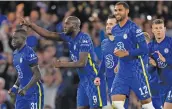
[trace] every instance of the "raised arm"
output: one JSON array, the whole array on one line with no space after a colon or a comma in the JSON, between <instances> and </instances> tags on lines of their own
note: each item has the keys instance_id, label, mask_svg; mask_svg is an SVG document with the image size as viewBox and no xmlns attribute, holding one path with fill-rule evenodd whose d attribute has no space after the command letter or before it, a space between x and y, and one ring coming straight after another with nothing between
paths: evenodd
<instances>
[{"instance_id":1,"label":"raised arm","mask_svg":"<svg viewBox=\"0 0 172 109\"><path fill-rule=\"evenodd\" d=\"M60 40L60 35L59 37L60 33L54 32L49 31L41 27L40 27L34 23L28 20L26 20L23 18L21 18L21 22L20 25L24 25L31 28L41 36L48 39L56 40Z\"/></svg>"}]
</instances>

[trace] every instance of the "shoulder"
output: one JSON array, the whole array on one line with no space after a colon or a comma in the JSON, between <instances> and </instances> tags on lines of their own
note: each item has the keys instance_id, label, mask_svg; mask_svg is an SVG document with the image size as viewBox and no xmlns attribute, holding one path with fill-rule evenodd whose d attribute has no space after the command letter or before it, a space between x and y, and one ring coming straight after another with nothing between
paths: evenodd
<instances>
[{"instance_id":1,"label":"shoulder","mask_svg":"<svg viewBox=\"0 0 172 109\"><path fill-rule=\"evenodd\" d=\"M33 54L37 54L35 52L31 47L27 46L26 46L24 50L24 52L26 55Z\"/></svg>"},{"instance_id":2,"label":"shoulder","mask_svg":"<svg viewBox=\"0 0 172 109\"><path fill-rule=\"evenodd\" d=\"M82 43L90 42L89 43L91 42L91 38L90 35L89 35L85 33L81 32L79 38L80 36L79 41Z\"/></svg>"},{"instance_id":3,"label":"shoulder","mask_svg":"<svg viewBox=\"0 0 172 109\"><path fill-rule=\"evenodd\" d=\"M167 40L169 44L172 45L172 37L166 36L166 42Z\"/></svg>"},{"instance_id":4,"label":"shoulder","mask_svg":"<svg viewBox=\"0 0 172 109\"><path fill-rule=\"evenodd\" d=\"M112 27L112 32L113 32L119 29L119 27L117 23L116 25Z\"/></svg>"},{"instance_id":5,"label":"shoulder","mask_svg":"<svg viewBox=\"0 0 172 109\"><path fill-rule=\"evenodd\" d=\"M141 28L135 23L132 21L128 22L131 24L129 24L131 29L135 30L136 33L138 33L142 32Z\"/></svg>"},{"instance_id":6,"label":"shoulder","mask_svg":"<svg viewBox=\"0 0 172 109\"><path fill-rule=\"evenodd\" d=\"M155 39L152 39L148 44L149 49L150 48L154 45Z\"/></svg>"},{"instance_id":7,"label":"shoulder","mask_svg":"<svg viewBox=\"0 0 172 109\"><path fill-rule=\"evenodd\" d=\"M107 38L105 39L101 42L101 46L102 46L109 41L108 40Z\"/></svg>"},{"instance_id":8,"label":"shoulder","mask_svg":"<svg viewBox=\"0 0 172 109\"><path fill-rule=\"evenodd\" d=\"M13 53L13 55L17 54L17 50L16 49Z\"/></svg>"}]
</instances>

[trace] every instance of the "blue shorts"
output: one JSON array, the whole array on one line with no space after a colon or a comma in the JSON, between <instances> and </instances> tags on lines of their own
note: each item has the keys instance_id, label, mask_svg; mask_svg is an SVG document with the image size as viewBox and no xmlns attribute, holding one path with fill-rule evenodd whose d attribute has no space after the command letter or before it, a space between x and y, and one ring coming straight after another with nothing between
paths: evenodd
<instances>
[{"instance_id":1,"label":"blue shorts","mask_svg":"<svg viewBox=\"0 0 172 109\"><path fill-rule=\"evenodd\" d=\"M161 98L164 104L164 102L172 103L172 86L162 86L161 91Z\"/></svg>"},{"instance_id":2,"label":"blue shorts","mask_svg":"<svg viewBox=\"0 0 172 109\"><path fill-rule=\"evenodd\" d=\"M112 85L113 81L114 81L115 77L107 77L107 81L108 89L108 94L110 101L111 105L112 104L111 95L111 91L112 87L111 89ZM128 97L125 101L124 107L126 108L124 109L128 109L129 101Z\"/></svg>"},{"instance_id":3,"label":"blue shorts","mask_svg":"<svg viewBox=\"0 0 172 109\"><path fill-rule=\"evenodd\" d=\"M111 100L111 89L113 81L115 77L116 76L112 77L108 77L106 78L108 89L108 95Z\"/></svg>"},{"instance_id":4,"label":"blue shorts","mask_svg":"<svg viewBox=\"0 0 172 109\"><path fill-rule=\"evenodd\" d=\"M81 80L78 87L77 94L77 107L82 107L89 106L91 108L95 108L102 107L107 105L106 87L106 83L104 78L103 81L101 78L101 82L100 86L95 86L94 84L94 80L88 79L90 80L84 81Z\"/></svg>"},{"instance_id":5,"label":"blue shorts","mask_svg":"<svg viewBox=\"0 0 172 109\"><path fill-rule=\"evenodd\" d=\"M112 95L121 94L128 96L129 96L130 92L130 90L133 90L134 94L135 93L139 100L145 100L151 97L151 94L149 86L148 79L144 77L143 73L141 73L136 76L136 74L130 77L126 77L122 75L119 75L120 72L119 71L115 78L112 85L112 89L111 91ZM127 72L125 73L129 73L131 72Z\"/></svg>"},{"instance_id":6,"label":"blue shorts","mask_svg":"<svg viewBox=\"0 0 172 109\"><path fill-rule=\"evenodd\" d=\"M152 97L152 101L153 105L155 108L156 109L162 109L163 103L161 99L160 92L161 87L159 83L157 81L155 82L150 82L150 86Z\"/></svg>"},{"instance_id":7,"label":"blue shorts","mask_svg":"<svg viewBox=\"0 0 172 109\"><path fill-rule=\"evenodd\" d=\"M20 96L18 93L16 99L15 109L43 109L44 100L44 96L43 93L41 97L40 94L35 94L37 93L30 95Z\"/></svg>"}]
</instances>

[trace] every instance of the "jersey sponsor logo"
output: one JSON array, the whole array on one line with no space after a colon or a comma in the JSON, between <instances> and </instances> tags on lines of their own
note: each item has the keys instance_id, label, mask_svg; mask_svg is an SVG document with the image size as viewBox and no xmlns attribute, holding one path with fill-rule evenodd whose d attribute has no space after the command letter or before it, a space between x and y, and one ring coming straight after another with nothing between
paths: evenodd
<instances>
[{"instance_id":1,"label":"jersey sponsor logo","mask_svg":"<svg viewBox=\"0 0 172 109\"><path fill-rule=\"evenodd\" d=\"M106 67L109 68L113 68L114 66L113 56L110 54L109 54L105 56L106 62Z\"/></svg>"},{"instance_id":2,"label":"jersey sponsor logo","mask_svg":"<svg viewBox=\"0 0 172 109\"><path fill-rule=\"evenodd\" d=\"M165 54L169 53L169 49L167 48L165 48L164 51L164 53L167 53Z\"/></svg>"},{"instance_id":3,"label":"jersey sponsor logo","mask_svg":"<svg viewBox=\"0 0 172 109\"><path fill-rule=\"evenodd\" d=\"M107 68L113 68L114 66L113 56L110 54L109 54L105 56L106 62L106 64L105 64Z\"/></svg>"},{"instance_id":4,"label":"jersey sponsor logo","mask_svg":"<svg viewBox=\"0 0 172 109\"><path fill-rule=\"evenodd\" d=\"M117 48L114 49L116 50L117 49L122 50L126 50L124 46L124 43L122 42L118 42L117 44Z\"/></svg>"},{"instance_id":5,"label":"jersey sponsor logo","mask_svg":"<svg viewBox=\"0 0 172 109\"><path fill-rule=\"evenodd\" d=\"M128 35L127 37L127 34L124 34L123 37L125 39L127 39Z\"/></svg>"}]
</instances>

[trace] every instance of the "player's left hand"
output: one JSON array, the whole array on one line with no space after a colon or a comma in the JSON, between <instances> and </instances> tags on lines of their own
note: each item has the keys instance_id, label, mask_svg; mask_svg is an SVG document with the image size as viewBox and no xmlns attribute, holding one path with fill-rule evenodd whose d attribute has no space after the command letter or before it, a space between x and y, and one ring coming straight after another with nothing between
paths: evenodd
<instances>
[{"instance_id":1,"label":"player's left hand","mask_svg":"<svg viewBox=\"0 0 172 109\"><path fill-rule=\"evenodd\" d=\"M97 86L101 85L100 84L100 78L98 77L97 76L94 80L94 84Z\"/></svg>"},{"instance_id":2,"label":"player's left hand","mask_svg":"<svg viewBox=\"0 0 172 109\"><path fill-rule=\"evenodd\" d=\"M21 94L19 95L24 96L26 94L26 90L24 89L19 89L18 94Z\"/></svg>"},{"instance_id":3,"label":"player's left hand","mask_svg":"<svg viewBox=\"0 0 172 109\"><path fill-rule=\"evenodd\" d=\"M53 67L60 68L61 66L61 61L59 60L55 60L53 65L55 66Z\"/></svg>"},{"instance_id":4,"label":"player's left hand","mask_svg":"<svg viewBox=\"0 0 172 109\"><path fill-rule=\"evenodd\" d=\"M114 51L114 55L118 56L119 57L124 57L129 55L129 52L127 51L117 49Z\"/></svg>"},{"instance_id":5,"label":"player's left hand","mask_svg":"<svg viewBox=\"0 0 172 109\"><path fill-rule=\"evenodd\" d=\"M155 51L155 53L157 53L159 57L159 58L162 62L166 62L166 60L162 54L158 51Z\"/></svg>"}]
</instances>

